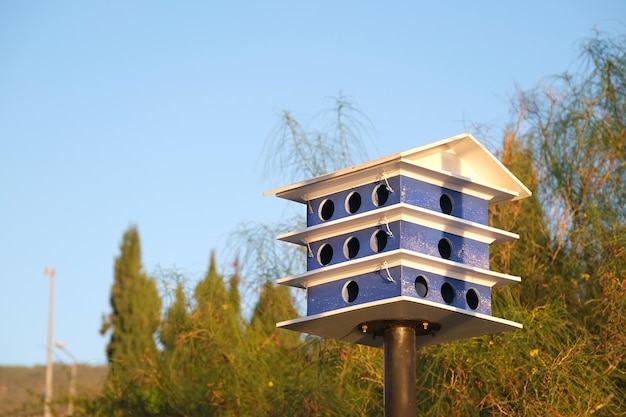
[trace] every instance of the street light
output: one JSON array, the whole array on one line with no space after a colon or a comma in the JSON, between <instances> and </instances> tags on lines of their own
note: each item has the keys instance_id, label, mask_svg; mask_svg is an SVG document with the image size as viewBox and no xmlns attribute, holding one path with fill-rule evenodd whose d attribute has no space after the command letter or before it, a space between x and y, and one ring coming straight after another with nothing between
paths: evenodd
<instances>
[{"instance_id":1,"label":"street light","mask_svg":"<svg viewBox=\"0 0 626 417\"><path fill-rule=\"evenodd\" d=\"M51 417L51 412L50 405L52 397L52 384L53 376L52 355L53 345L52 347L53 335L53 324L54 302L54 291L55 273L54 269L47 267L44 272L50 279L49 305L48 322L47 354L46 381L44 411L44 417Z\"/></svg>"},{"instance_id":2,"label":"street light","mask_svg":"<svg viewBox=\"0 0 626 417\"><path fill-rule=\"evenodd\" d=\"M71 358L72 362L71 372L71 376L69 390L69 398L68 403L67 416L73 416L73 399L75 396L76 385L77 367L77 361L74 355L73 355L66 349L64 345L61 341L57 341L56 346Z\"/></svg>"}]
</instances>

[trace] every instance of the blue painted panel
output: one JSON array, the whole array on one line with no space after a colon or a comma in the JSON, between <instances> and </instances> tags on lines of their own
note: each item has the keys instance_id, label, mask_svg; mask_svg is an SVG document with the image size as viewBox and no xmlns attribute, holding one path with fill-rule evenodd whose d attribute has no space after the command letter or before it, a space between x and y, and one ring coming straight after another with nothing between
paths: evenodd
<instances>
[{"instance_id":1,"label":"blue painted panel","mask_svg":"<svg viewBox=\"0 0 626 417\"><path fill-rule=\"evenodd\" d=\"M405 221L401 221L400 232L400 247L406 249L425 254L486 269L489 269L489 246L488 244L477 241ZM441 255L439 247L440 243L443 245L447 244L441 240L447 240L450 245L450 256L446 257Z\"/></svg>"},{"instance_id":2,"label":"blue painted panel","mask_svg":"<svg viewBox=\"0 0 626 417\"><path fill-rule=\"evenodd\" d=\"M382 270L343 279L307 288L307 315L309 316L342 308L395 297L401 295L423 299L444 305L449 305L466 310L491 315L491 295L490 288L447 277L402 266L390 267L388 276L387 270ZM420 276L424 277L428 291L424 296L420 295L416 288L416 279ZM389 274L395 282L389 281ZM450 298L445 300L443 293ZM420 286L420 291L425 288Z\"/></svg>"},{"instance_id":3,"label":"blue painted panel","mask_svg":"<svg viewBox=\"0 0 626 417\"><path fill-rule=\"evenodd\" d=\"M393 236L388 235L386 226L382 226L372 227L322 240L309 243L312 255L307 257L307 271L309 271L347 261L361 258L375 254L400 248L400 221L388 223ZM357 254L351 258L345 256L344 251L344 247L350 238L355 238L359 243L359 249ZM384 249L380 251L376 251L377 247L372 245L372 238L376 233L380 233L385 236L387 241ZM321 248L325 245L329 245L332 249L332 256L328 260L327 253Z\"/></svg>"},{"instance_id":4,"label":"blue painted panel","mask_svg":"<svg viewBox=\"0 0 626 417\"><path fill-rule=\"evenodd\" d=\"M409 177L401 176L401 201L413 205L439 212L443 212L441 205L441 199L444 194L450 197L452 204L452 211L447 214L464 219L486 225L488 224L488 206L487 201L482 199L443 187L423 182Z\"/></svg>"},{"instance_id":5,"label":"blue painted panel","mask_svg":"<svg viewBox=\"0 0 626 417\"><path fill-rule=\"evenodd\" d=\"M446 188L403 176L396 176L388 179L389 185L393 191L388 193L387 201L383 204L375 204L376 188L387 184L383 181L379 181L324 196L309 201L307 207L307 227L316 225L383 207L387 207L397 203L402 202L438 212L442 212L457 217L482 224L488 225L488 205L486 200ZM451 212L444 212L441 201L443 195L449 197ZM358 194L353 196L352 192ZM324 206L327 210L322 210Z\"/></svg>"},{"instance_id":6,"label":"blue painted panel","mask_svg":"<svg viewBox=\"0 0 626 417\"><path fill-rule=\"evenodd\" d=\"M312 256L307 257L307 271L313 270L347 261L402 248L429 255L482 268L489 269L489 248L488 244L412 223L407 221L389 222L389 229L394 236L387 235L387 226L372 227L310 243L310 247ZM377 233L385 234L386 244L383 250L377 251L377 247L372 244L373 236ZM450 255L447 259L440 254L439 245L443 239L450 243ZM358 252L350 254L347 250L348 241L353 238L358 244Z\"/></svg>"},{"instance_id":7,"label":"blue painted panel","mask_svg":"<svg viewBox=\"0 0 626 417\"><path fill-rule=\"evenodd\" d=\"M401 277L402 295L423 299L438 303L451 305L460 308L485 314L491 315L491 291L489 287L475 284L460 280L447 277L429 272L422 271L404 266L401 266ZM452 302L448 303L444 299L442 295L442 285L446 282L450 284L452 291ZM418 287L420 292L427 289L426 295L418 293ZM471 308L468 304L468 297L471 303L476 302ZM423 277L423 281L416 282L420 276Z\"/></svg>"},{"instance_id":8,"label":"blue painted panel","mask_svg":"<svg viewBox=\"0 0 626 417\"><path fill-rule=\"evenodd\" d=\"M376 205L374 202L376 188L380 186L385 187L386 183L383 181L376 181L376 182L353 188L318 198L310 200L307 205L307 227L346 217L355 214L373 210L382 207L386 207L400 202L400 194L397 192L389 192L387 200L384 204ZM348 205L348 198L352 192L358 193L361 203L358 209L351 212L347 211ZM331 216L323 220L320 216L320 207L324 204L326 200L331 200L334 207ZM396 176L388 179L389 186L394 190L399 190L400 186L400 177Z\"/></svg>"},{"instance_id":9,"label":"blue painted panel","mask_svg":"<svg viewBox=\"0 0 626 417\"><path fill-rule=\"evenodd\" d=\"M392 282L387 279L387 270L382 270L314 286L307 289L307 314L308 316L368 302L380 300L395 297L401 295L401 287L399 278ZM352 302L344 299L344 288L350 281L354 281L358 289L358 293ZM400 276L400 267L388 268L391 276Z\"/></svg>"}]
</instances>

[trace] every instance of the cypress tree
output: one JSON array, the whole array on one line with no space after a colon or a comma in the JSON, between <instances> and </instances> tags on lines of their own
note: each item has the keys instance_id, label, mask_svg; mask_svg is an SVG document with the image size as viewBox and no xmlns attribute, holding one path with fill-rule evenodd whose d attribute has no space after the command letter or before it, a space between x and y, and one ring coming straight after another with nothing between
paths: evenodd
<instances>
[{"instance_id":1,"label":"cypress tree","mask_svg":"<svg viewBox=\"0 0 626 417\"><path fill-rule=\"evenodd\" d=\"M241 281L239 266L239 261L237 258L234 263L235 271L229 280L228 296L229 304L229 308L233 309L233 315L240 317L241 311L241 302L239 289L239 285Z\"/></svg>"},{"instance_id":2,"label":"cypress tree","mask_svg":"<svg viewBox=\"0 0 626 417\"><path fill-rule=\"evenodd\" d=\"M293 404L289 397L297 398L297 394L292 390L303 382L300 378L304 367L297 348L300 336L298 333L276 328L276 322L297 316L289 289L283 286L277 286L267 280L261 287L259 297L246 332L245 339L246 355L249 361L255 361L253 372L244 373L247 391L254 393L255 399L251 410L254 415L286 415Z\"/></svg>"},{"instance_id":3,"label":"cypress tree","mask_svg":"<svg viewBox=\"0 0 626 417\"><path fill-rule=\"evenodd\" d=\"M261 288L259 299L255 307L250 325L249 331L258 333L262 338L271 338L278 344L285 344L289 346L294 346L297 342L300 336L297 332L282 330L276 328L276 323L280 321L297 317L298 315L293 305L293 301L288 287L274 285L271 281L266 281Z\"/></svg>"},{"instance_id":4,"label":"cypress tree","mask_svg":"<svg viewBox=\"0 0 626 417\"><path fill-rule=\"evenodd\" d=\"M155 342L155 334L160 324L160 315L161 301L155 281L144 272L141 260L141 251L139 234L136 226L132 226L124 233L120 247L120 255L115 259L114 270L114 280L110 300L112 311L103 321L101 335L111 332L110 340L106 348L107 356L110 366L105 391L113 409L126 408L128 413L136 412L140 414L151 408L156 400L153 389L155 382L157 348Z\"/></svg>"},{"instance_id":5,"label":"cypress tree","mask_svg":"<svg viewBox=\"0 0 626 417\"><path fill-rule=\"evenodd\" d=\"M207 347L228 348L237 344L240 337L240 327L241 319L238 301L237 278L231 279L231 288L227 289L222 275L218 273L214 251L210 257L209 267L204 279L197 284L194 290L195 307L191 313L194 324L200 332Z\"/></svg>"},{"instance_id":6,"label":"cypress tree","mask_svg":"<svg viewBox=\"0 0 626 417\"><path fill-rule=\"evenodd\" d=\"M164 377L163 386L167 392L167 407L166 414L192 416L238 415L240 392L238 378L238 371L240 364L238 358L238 348L241 319L239 315L239 308L234 307L224 282L223 278L218 272L214 253L211 252L208 269L203 279L196 284L191 302L186 301L182 289L177 289L176 299L168 311L163 328L162 339L164 346ZM192 305L192 310L188 314L186 307L188 303Z\"/></svg>"},{"instance_id":7,"label":"cypress tree","mask_svg":"<svg viewBox=\"0 0 626 417\"><path fill-rule=\"evenodd\" d=\"M188 301L184 291L182 283L178 283L174 293L174 301L167 311L161 327L159 337L160 341L163 346L163 353L166 355L174 351L178 345L182 343L186 333L191 329L191 320L187 308Z\"/></svg>"},{"instance_id":8,"label":"cypress tree","mask_svg":"<svg viewBox=\"0 0 626 417\"><path fill-rule=\"evenodd\" d=\"M174 292L174 299L167 311L161 327L159 338L163 347L160 364L160 387L163 397L161 414L174 416L186 414L182 411L188 409L189 393L193 391L193 386L190 382L190 375L193 369L193 363L189 363L194 354L189 351L189 340L193 333L193 324L188 311L189 302L181 282L179 282Z\"/></svg>"}]
</instances>

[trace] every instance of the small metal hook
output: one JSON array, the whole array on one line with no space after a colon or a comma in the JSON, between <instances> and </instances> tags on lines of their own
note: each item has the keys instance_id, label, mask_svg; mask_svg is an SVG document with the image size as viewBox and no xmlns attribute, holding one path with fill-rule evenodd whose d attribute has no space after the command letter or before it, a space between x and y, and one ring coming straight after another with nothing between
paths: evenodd
<instances>
[{"instance_id":1,"label":"small metal hook","mask_svg":"<svg viewBox=\"0 0 626 417\"><path fill-rule=\"evenodd\" d=\"M383 172L381 175L383 181L385 182L387 190L392 193L394 193L394 191L391 187L388 181L386 172L383 171Z\"/></svg>"},{"instance_id":2,"label":"small metal hook","mask_svg":"<svg viewBox=\"0 0 626 417\"><path fill-rule=\"evenodd\" d=\"M389 222L386 216L384 216L382 220L382 222L386 227L386 232L389 237L393 237L394 236L392 231L391 230L389 226Z\"/></svg>"},{"instance_id":3,"label":"small metal hook","mask_svg":"<svg viewBox=\"0 0 626 417\"><path fill-rule=\"evenodd\" d=\"M387 281L395 283L395 281L391 275L389 270L389 266L386 260L383 264L382 267L386 270L387 274L387 278L386 276L385 278Z\"/></svg>"}]
</instances>

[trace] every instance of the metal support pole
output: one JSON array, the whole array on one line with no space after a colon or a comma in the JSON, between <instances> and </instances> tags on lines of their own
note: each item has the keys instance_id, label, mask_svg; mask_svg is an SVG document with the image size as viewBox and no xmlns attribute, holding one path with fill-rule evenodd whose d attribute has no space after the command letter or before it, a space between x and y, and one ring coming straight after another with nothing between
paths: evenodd
<instances>
[{"instance_id":1,"label":"metal support pole","mask_svg":"<svg viewBox=\"0 0 626 417\"><path fill-rule=\"evenodd\" d=\"M77 364L75 359L72 364L71 373L71 377L69 389L69 397L67 415L69 417L73 416L74 404L74 398L76 395L76 386L77 368Z\"/></svg>"},{"instance_id":2,"label":"metal support pole","mask_svg":"<svg viewBox=\"0 0 626 417\"><path fill-rule=\"evenodd\" d=\"M67 416L72 416L74 407L74 399L76 395L76 389L77 367L77 361L76 357L69 352L61 341L57 341L55 345L70 357L72 361L71 370L71 374L69 388L69 395L67 412Z\"/></svg>"},{"instance_id":3,"label":"metal support pole","mask_svg":"<svg viewBox=\"0 0 626 417\"><path fill-rule=\"evenodd\" d=\"M53 327L54 321L53 317L54 311L54 295L55 271L50 268L46 268L45 273L50 279L49 303L48 322L47 356L46 379L44 409L44 417L49 417L52 415L50 406L52 401L53 389L52 380L53 382L53 365L52 361L53 339Z\"/></svg>"},{"instance_id":4,"label":"metal support pole","mask_svg":"<svg viewBox=\"0 0 626 417\"><path fill-rule=\"evenodd\" d=\"M392 323L386 325L384 331L383 349L384 361L384 417L416 417L416 327L408 323Z\"/></svg>"}]
</instances>

